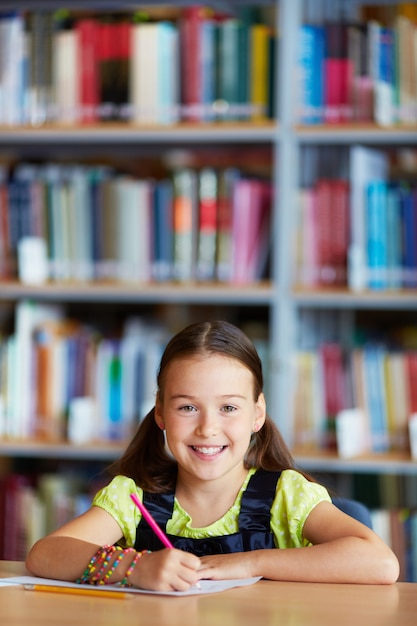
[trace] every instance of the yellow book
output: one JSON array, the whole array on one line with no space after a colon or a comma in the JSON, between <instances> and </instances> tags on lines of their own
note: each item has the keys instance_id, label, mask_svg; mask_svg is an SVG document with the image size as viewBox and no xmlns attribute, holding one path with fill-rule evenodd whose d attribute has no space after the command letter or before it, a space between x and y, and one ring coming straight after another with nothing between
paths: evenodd
<instances>
[{"instance_id":1,"label":"yellow book","mask_svg":"<svg viewBox=\"0 0 417 626\"><path fill-rule=\"evenodd\" d=\"M269 48L270 30L268 26L264 24L255 24L251 26L250 45L250 102L253 110L251 118L254 121L261 121L267 119L269 88Z\"/></svg>"}]
</instances>

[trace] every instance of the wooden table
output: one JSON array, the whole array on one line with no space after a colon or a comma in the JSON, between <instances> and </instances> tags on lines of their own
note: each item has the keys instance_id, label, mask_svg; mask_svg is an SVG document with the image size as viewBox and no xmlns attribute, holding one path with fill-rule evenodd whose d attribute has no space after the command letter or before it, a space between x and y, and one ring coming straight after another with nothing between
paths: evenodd
<instances>
[{"instance_id":1,"label":"wooden table","mask_svg":"<svg viewBox=\"0 0 417 626\"><path fill-rule=\"evenodd\" d=\"M222 626L363 626L415 626L417 622L417 584L403 583L388 586L275 582L263 580L254 585L207 595L180 597L133 595L127 599L101 598L28 591L20 587L0 587L0 623L9 626L93 626ZM0 578L26 574L23 564L2 561L0 565Z\"/></svg>"}]
</instances>

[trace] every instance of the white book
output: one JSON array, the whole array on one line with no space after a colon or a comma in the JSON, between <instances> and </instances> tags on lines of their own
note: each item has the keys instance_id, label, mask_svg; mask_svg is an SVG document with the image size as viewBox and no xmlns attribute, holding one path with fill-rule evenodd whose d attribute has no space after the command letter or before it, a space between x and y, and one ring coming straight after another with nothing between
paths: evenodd
<instances>
[{"instance_id":1,"label":"white book","mask_svg":"<svg viewBox=\"0 0 417 626\"><path fill-rule=\"evenodd\" d=\"M351 239L349 249L348 281L350 289L357 291L365 289L368 283L367 270L367 238L365 218L366 212L366 192L369 182L377 180L385 180L388 174L388 156L384 151L359 145L350 147L350 211Z\"/></svg>"},{"instance_id":2,"label":"white book","mask_svg":"<svg viewBox=\"0 0 417 626\"><path fill-rule=\"evenodd\" d=\"M62 309L57 305L47 305L26 301L21 301L16 305L15 322L15 351L13 357L14 371L18 373L11 391L13 395L11 399L11 419L8 424L9 428L8 435L12 437L23 438L28 438L32 435L31 428L31 413L33 406L31 391L33 387L34 367L32 356L32 336L34 330L41 321L61 319L63 315ZM23 388L26 393L21 393Z\"/></svg>"},{"instance_id":3,"label":"white book","mask_svg":"<svg viewBox=\"0 0 417 626\"><path fill-rule=\"evenodd\" d=\"M53 82L57 112L57 117L60 123L67 124L73 124L77 122L79 118L79 76L77 56L77 34L75 30L62 30L53 34Z\"/></svg>"},{"instance_id":4,"label":"white book","mask_svg":"<svg viewBox=\"0 0 417 626\"><path fill-rule=\"evenodd\" d=\"M0 121L6 125L12 126L21 124L24 120L24 113L23 109L24 95L23 91L24 87L23 77L24 69L24 24L22 15L16 14L17 15L3 16L0 20L0 42L1 50L0 54L1 62L1 97Z\"/></svg>"},{"instance_id":5,"label":"white book","mask_svg":"<svg viewBox=\"0 0 417 626\"><path fill-rule=\"evenodd\" d=\"M71 212L70 227L70 237L72 256L72 266L71 277L79 282L91 281L94 276L92 217L92 210L89 191L88 169L81 166L76 166L71 171L69 175Z\"/></svg>"},{"instance_id":6,"label":"white book","mask_svg":"<svg viewBox=\"0 0 417 626\"><path fill-rule=\"evenodd\" d=\"M178 33L176 28L173 24L166 22L142 23L135 25L132 29L132 48L130 78L130 102L133 112L132 121L139 124L171 124L178 120L179 99L179 70Z\"/></svg>"}]
</instances>

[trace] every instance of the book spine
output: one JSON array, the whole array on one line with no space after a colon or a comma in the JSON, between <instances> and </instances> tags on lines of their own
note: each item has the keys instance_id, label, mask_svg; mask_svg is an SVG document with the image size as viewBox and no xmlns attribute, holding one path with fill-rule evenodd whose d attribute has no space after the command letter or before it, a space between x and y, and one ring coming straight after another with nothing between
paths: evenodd
<instances>
[{"instance_id":1,"label":"book spine","mask_svg":"<svg viewBox=\"0 0 417 626\"><path fill-rule=\"evenodd\" d=\"M197 279L203 281L214 280L216 273L216 243L218 202L217 198L218 194L218 180L216 171L211 168L203 168L199 173L199 221L198 244L197 275Z\"/></svg>"}]
</instances>

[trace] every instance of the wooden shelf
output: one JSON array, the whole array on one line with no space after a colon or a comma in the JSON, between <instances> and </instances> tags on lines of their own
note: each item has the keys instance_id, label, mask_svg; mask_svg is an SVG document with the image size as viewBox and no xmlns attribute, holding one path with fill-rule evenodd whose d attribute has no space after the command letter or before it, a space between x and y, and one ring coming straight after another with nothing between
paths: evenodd
<instances>
[{"instance_id":1,"label":"wooden shelf","mask_svg":"<svg viewBox=\"0 0 417 626\"><path fill-rule=\"evenodd\" d=\"M60 144L64 143L73 145L94 144L155 144L182 143L193 144L203 142L207 144L212 143L272 143L276 141L278 130L277 122L273 120L268 120L263 122L204 123L184 123L173 126L140 126L127 123L106 123L82 126L55 124L46 124L39 127L24 126L20 127L14 127L0 126L0 145L33 143L38 144Z\"/></svg>"},{"instance_id":2,"label":"wooden shelf","mask_svg":"<svg viewBox=\"0 0 417 626\"><path fill-rule=\"evenodd\" d=\"M321 307L344 308L398 309L400 310L417 308L417 290L392 290L378 291L366 290L359 292L354 292L346 288L329 289L309 289L301 287L295 287L292 292L293 299L296 304L311 307Z\"/></svg>"},{"instance_id":3,"label":"wooden shelf","mask_svg":"<svg viewBox=\"0 0 417 626\"><path fill-rule=\"evenodd\" d=\"M406 453L392 453L370 454L350 459L341 459L334 451L309 450L295 449L292 452L298 466L306 471L338 473L393 474L407 475L408 474L417 474L417 459L411 459L410 455Z\"/></svg>"},{"instance_id":4,"label":"wooden shelf","mask_svg":"<svg viewBox=\"0 0 417 626\"><path fill-rule=\"evenodd\" d=\"M23 458L37 458L83 460L89 460L94 461L98 460L111 461L117 458L125 448L127 444L126 442L108 443L98 442L93 444L83 445L77 445L66 443L47 443L37 442L0 440L0 456L6 457Z\"/></svg>"},{"instance_id":5,"label":"wooden shelf","mask_svg":"<svg viewBox=\"0 0 417 626\"><path fill-rule=\"evenodd\" d=\"M240 304L249 306L270 305L276 296L275 286L270 281L263 281L253 285L238 285L215 283L151 283L153 284L100 282L82 283L49 283L37 286L25 285L17 281L0 282L0 301L15 300L26 298L33 298L39 300L70 301L105 301L155 303L211 303Z\"/></svg>"},{"instance_id":6,"label":"wooden shelf","mask_svg":"<svg viewBox=\"0 0 417 626\"><path fill-rule=\"evenodd\" d=\"M358 123L354 124L317 125L305 126L295 125L294 132L295 139L302 143L319 143L320 145L335 144L346 144L351 145L356 142L367 142L373 144L415 144L417 140L417 129L416 125L402 125L387 127L383 127L371 123L363 124Z\"/></svg>"}]
</instances>

